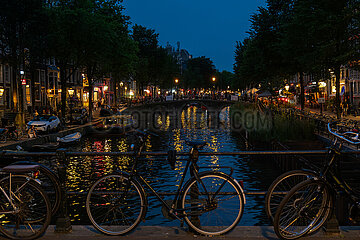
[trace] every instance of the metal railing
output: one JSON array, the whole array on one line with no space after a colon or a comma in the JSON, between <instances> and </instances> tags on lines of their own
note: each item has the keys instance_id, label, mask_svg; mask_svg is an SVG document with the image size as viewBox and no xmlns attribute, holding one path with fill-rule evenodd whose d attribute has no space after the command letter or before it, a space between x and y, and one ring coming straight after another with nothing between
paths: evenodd
<instances>
[{"instance_id":1,"label":"metal railing","mask_svg":"<svg viewBox=\"0 0 360 240\"><path fill-rule=\"evenodd\" d=\"M56 224L57 231L62 232L66 232L71 230L71 225L66 206L67 195L85 195L87 191L77 192L67 192L65 184L66 176L66 158L74 156L80 157L107 156L134 156L134 152L68 152L64 150L58 150L55 152L20 152L3 150L5 151L0 151L0 158L7 157L54 157L59 161L60 165L58 168L58 173L59 179L62 184L61 188L63 193L62 203ZM303 150L297 151L289 150L281 151L251 151L229 152L199 152L199 156L261 156L265 155L282 156L289 155L287 156L304 155L324 155L328 153L328 150ZM168 152L143 152L139 156L165 157L168 156ZM245 191L245 195L265 195L267 191ZM350 151L342 151L343 154L360 154L360 151L352 150ZM141 158L142 161L165 161L164 158L158 159L147 159ZM189 156L189 152L177 152L176 156ZM169 196L175 194L170 192L160 192L159 195ZM177 161L188 161L188 159L180 159Z\"/></svg>"}]
</instances>

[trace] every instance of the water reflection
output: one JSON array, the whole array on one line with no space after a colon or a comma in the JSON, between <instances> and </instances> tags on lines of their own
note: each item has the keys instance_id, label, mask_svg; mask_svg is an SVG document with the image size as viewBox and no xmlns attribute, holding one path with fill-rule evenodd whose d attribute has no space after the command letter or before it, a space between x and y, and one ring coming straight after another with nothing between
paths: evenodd
<instances>
[{"instance_id":1,"label":"water reflection","mask_svg":"<svg viewBox=\"0 0 360 240\"><path fill-rule=\"evenodd\" d=\"M203 140L209 143L203 150L209 152L233 152L245 149L245 144L239 134L230 132L228 122L229 108L224 109L220 115L221 124L219 128L212 128L208 127L210 119L207 109L197 106L189 106L179 114L182 127L172 129L172 121L178 121L170 116L158 115L156 121L160 129L157 133L160 137L149 136L146 140L145 151L166 151L170 149L174 149L179 152L190 151L185 140ZM234 179L243 180L246 191L265 191L278 174L271 163L265 159L251 159L245 156L208 156L200 158L199 163L201 167L211 167L218 170L220 166L230 166L234 168ZM118 170L126 171L132 163L132 158L128 156L111 157L106 155L96 157L73 157L69 159L67 184L69 191L85 192L90 184L100 177ZM177 161L173 171L165 159L145 157L147 161L140 162L137 170L158 192L174 192L179 184L185 165L185 161ZM100 152L123 151L129 151L129 147L132 141L125 137L111 138L88 137L83 139L79 147L79 151L96 151ZM264 211L264 196L247 196L247 203L240 225L265 225L269 224ZM84 205L86 195L70 195L70 212L73 223L89 224ZM171 221L164 218L161 212L161 204L153 197L149 197L150 208L144 225L179 225L177 221Z\"/></svg>"}]
</instances>

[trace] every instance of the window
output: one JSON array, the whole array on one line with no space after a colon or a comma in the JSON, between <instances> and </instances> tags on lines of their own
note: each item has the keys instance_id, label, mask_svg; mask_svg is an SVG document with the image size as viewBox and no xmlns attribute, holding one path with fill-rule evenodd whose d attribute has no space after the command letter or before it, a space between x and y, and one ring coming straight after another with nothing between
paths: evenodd
<instances>
[{"instance_id":1,"label":"window","mask_svg":"<svg viewBox=\"0 0 360 240\"><path fill-rule=\"evenodd\" d=\"M42 87L46 87L45 84L45 70L40 70L40 84Z\"/></svg>"},{"instance_id":2,"label":"window","mask_svg":"<svg viewBox=\"0 0 360 240\"><path fill-rule=\"evenodd\" d=\"M42 86L38 83L35 83L34 88L34 97L35 101L40 101L41 87Z\"/></svg>"},{"instance_id":3,"label":"window","mask_svg":"<svg viewBox=\"0 0 360 240\"><path fill-rule=\"evenodd\" d=\"M10 66L8 65L4 65L4 82L6 83L10 83Z\"/></svg>"},{"instance_id":4,"label":"window","mask_svg":"<svg viewBox=\"0 0 360 240\"><path fill-rule=\"evenodd\" d=\"M353 92L355 96L357 93L357 84L355 81L353 84L354 87Z\"/></svg>"},{"instance_id":5,"label":"window","mask_svg":"<svg viewBox=\"0 0 360 240\"><path fill-rule=\"evenodd\" d=\"M4 82L3 73L3 65L0 65L0 83L3 83Z\"/></svg>"},{"instance_id":6,"label":"window","mask_svg":"<svg viewBox=\"0 0 360 240\"><path fill-rule=\"evenodd\" d=\"M38 68L35 73L34 81L35 85L36 83L40 83L40 71Z\"/></svg>"},{"instance_id":7,"label":"window","mask_svg":"<svg viewBox=\"0 0 360 240\"><path fill-rule=\"evenodd\" d=\"M29 105L31 105L31 95L30 86L28 85L26 85L25 91L26 97L25 95L26 99L26 103Z\"/></svg>"}]
</instances>

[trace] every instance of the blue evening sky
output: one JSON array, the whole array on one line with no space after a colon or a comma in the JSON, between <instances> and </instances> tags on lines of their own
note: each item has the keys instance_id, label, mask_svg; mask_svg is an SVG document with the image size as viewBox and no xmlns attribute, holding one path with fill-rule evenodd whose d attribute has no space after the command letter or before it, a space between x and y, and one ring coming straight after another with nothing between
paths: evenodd
<instances>
[{"instance_id":1,"label":"blue evening sky","mask_svg":"<svg viewBox=\"0 0 360 240\"><path fill-rule=\"evenodd\" d=\"M160 45L165 46L168 41L172 46L176 47L177 41L180 41L180 47L189 51L194 57L205 56L211 59L219 71L223 70L232 71L233 67L236 41L241 41L247 36L246 31L248 31L250 24L249 20L251 15L256 12L258 6L265 6L265 0L187 0L124 0L123 5L126 7L125 14L131 17L131 22L153 29L159 34Z\"/></svg>"}]
</instances>

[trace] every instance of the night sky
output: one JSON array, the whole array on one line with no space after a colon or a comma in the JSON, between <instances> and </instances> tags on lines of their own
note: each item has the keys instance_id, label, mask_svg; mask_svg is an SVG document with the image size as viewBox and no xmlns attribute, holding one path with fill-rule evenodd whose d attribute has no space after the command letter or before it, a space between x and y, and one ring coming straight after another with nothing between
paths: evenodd
<instances>
[{"instance_id":1,"label":"night sky","mask_svg":"<svg viewBox=\"0 0 360 240\"><path fill-rule=\"evenodd\" d=\"M164 47L168 41L172 46L176 47L177 41L180 41L180 47L187 50L194 57L205 56L211 59L219 71L223 70L232 71L234 60L234 53L236 41L243 40L247 35L246 33L249 29L250 23L249 21L250 15L256 12L258 6L265 6L265 0L208 0L124 0L123 5L126 7L125 14L131 17L131 22L145 26L145 27L154 29L159 35L160 44Z\"/></svg>"}]
</instances>

